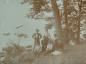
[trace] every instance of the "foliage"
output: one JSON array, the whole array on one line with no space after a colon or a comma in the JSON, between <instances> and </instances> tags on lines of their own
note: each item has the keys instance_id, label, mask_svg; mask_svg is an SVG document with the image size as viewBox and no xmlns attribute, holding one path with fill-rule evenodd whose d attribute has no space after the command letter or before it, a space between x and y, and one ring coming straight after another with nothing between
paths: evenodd
<instances>
[{"instance_id":1,"label":"foliage","mask_svg":"<svg viewBox=\"0 0 86 64\"><path fill-rule=\"evenodd\" d=\"M14 43L10 43L10 45L2 50L6 53L5 54L4 58L2 62L4 64L29 64L27 63L31 64L35 58L33 53L30 51L26 50L26 48L18 44Z\"/></svg>"},{"instance_id":2,"label":"foliage","mask_svg":"<svg viewBox=\"0 0 86 64\"><path fill-rule=\"evenodd\" d=\"M83 0L84 1L80 0L75 0L77 1L73 0L68 0L70 1L65 0L61 0L62 2L62 3L60 6L58 3L59 0L27 0L27 4L28 3L32 3L29 5L32 5L32 12L31 10L32 14L31 12L32 15L28 15L33 17L31 18L33 18L40 13L49 11L55 14L54 15L53 21L55 21L56 31L58 33L60 40L61 38L64 39L63 36L68 38L71 37L70 35L72 35L73 39L80 39L80 31L81 33L80 28L82 26L80 26L83 19L84 19L86 18L81 19L82 17L85 13L83 10L85 10L85 3L84 5L85 1ZM49 19L47 17L45 18L35 18L38 19ZM62 26L64 23L65 27L63 29ZM53 15L51 18L52 20ZM25 1L26 4L26 1L25 0L23 2ZM67 36L68 33L68 37Z\"/></svg>"}]
</instances>

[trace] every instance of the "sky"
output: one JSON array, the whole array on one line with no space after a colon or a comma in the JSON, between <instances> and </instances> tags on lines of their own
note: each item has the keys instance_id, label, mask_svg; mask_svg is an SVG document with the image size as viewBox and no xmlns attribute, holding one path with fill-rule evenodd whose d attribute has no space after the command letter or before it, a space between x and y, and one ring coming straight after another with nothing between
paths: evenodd
<instances>
[{"instance_id":1,"label":"sky","mask_svg":"<svg viewBox=\"0 0 86 64\"><path fill-rule=\"evenodd\" d=\"M16 42L17 40L17 43L19 39L15 36L14 37L14 33L24 33L28 34L28 38L24 39L21 39L20 44L22 45L26 45L33 44L32 34L35 32L35 29L40 29L40 33L44 34L44 27L46 23L46 21L40 20L36 20L38 21L27 18L26 14L27 14L29 9L29 5L28 4L22 5L20 4L22 0L0 0L0 50L4 47L8 45L9 43L9 42L13 41ZM8 32L12 34L9 36L3 36L2 33L7 33ZM17 29L16 28L17 26L21 26L19 25L23 25L21 28Z\"/></svg>"},{"instance_id":2,"label":"sky","mask_svg":"<svg viewBox=\"0 0 86 64\"><path fill-rule=\"evenodd\" d=\"M28 5L23 5L19 4L21 3L21 0L0 0L0 48L1 48L7 45L10 40L15 41L17 40L17 37L13 35L13 33L24 33L28 34L28 38L21 42L21 44L26 45L31 44L33 43L29 43L33 41L32 40L31 36L35 31L36 28L40 29L44 28L44 22L40 21L35 22L35 20L29 19L26 17L27 12L28 14L28 8L29 10ZM3 31L4 33L9 32L11 33L11 35L9 36L4 36L2 35ZM16 28L17 26L21 26L19 25L23 25L21 28L17 29ZM42 32L43 32L43 30L39 31Z\"/></svg>"}]
</instances>

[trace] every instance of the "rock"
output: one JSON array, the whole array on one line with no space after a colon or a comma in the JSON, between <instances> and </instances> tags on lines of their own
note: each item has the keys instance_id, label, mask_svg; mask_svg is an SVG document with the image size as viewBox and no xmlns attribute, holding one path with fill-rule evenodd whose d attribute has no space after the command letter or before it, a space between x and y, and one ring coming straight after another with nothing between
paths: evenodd
<instances>
[{"instance_id":1,"label":"rock","mask_svg":"<svg viewBox=\"0 0 86 64\"><path fill-rule=\"evenodd\" d=\"M60 51L56 51L56 50L50 54L55 55L59 55L63 53Z\"/></svg>"}]
</instances>

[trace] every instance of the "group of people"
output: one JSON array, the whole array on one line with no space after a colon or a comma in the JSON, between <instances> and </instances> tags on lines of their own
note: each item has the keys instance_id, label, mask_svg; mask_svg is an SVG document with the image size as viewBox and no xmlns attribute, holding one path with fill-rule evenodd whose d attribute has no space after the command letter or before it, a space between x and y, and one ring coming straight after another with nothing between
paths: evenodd
<instances>
[{"instance_id":1,"label":"group of people","mask_svg":"<svg viewBox=\"0 0 86 64\"><path fill-rule=\"evenodd\" d=\"M34 40L34 48L33 49L34 53L38 53L37 54L41 52L44 53L42 52L48 53L46 52L51 52L60 47L57 45L61 42L57 42L59 41L57 38L56 34L54 35L55 39L54 40L49 36L44 35L42 38L42 36L39 32L38 28L36 31L37 32L33 34L32 37Z\"/></svg>"}]
</instances>

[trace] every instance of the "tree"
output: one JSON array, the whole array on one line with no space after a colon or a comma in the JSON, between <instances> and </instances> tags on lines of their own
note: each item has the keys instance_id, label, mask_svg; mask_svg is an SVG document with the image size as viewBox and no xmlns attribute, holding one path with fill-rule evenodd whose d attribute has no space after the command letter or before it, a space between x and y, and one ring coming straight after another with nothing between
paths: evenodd
<instances>
[{"instance_id":1,"label":"tree","mask_svg":"<svg viewBox=\"0 0 86 64\"><path fill-rule=\"evenodd\" d=\"M60 11L56 2L56 0L51 0L51 3L54 14L56 26L56 29L58 34L59 40L62 40L62 31L61 20L61 16Z\"/></svg>"},{"instance_id":2,"label":"tree","mask_svg":"<svg viewBox=\"0 0 86 64\"><path fill-rule=\"evenodd\" d=\"M33 5L32 10L34 11L34 15L31 16L34 16L40 13L41 12L46 11L46 12L48 11L52 11L54 14L55 23L56 27L56 31L60 40L62 40L62 31L61 20L61 16L60 12L61 12L59 9L59 7L57 3L56 4L57 0L51 0L51 3L50 2L50 0L49 1L47 0L32 0L32 7ZM24 0L23 2L26 3L26 1ZM30 2L30 0L27 1L28 2ZM48 5L50 4L51 6ZM46 19L48 19L47 17ZM52 17L51 16L51 18L52 18Z\"/></svg>"},{"instance_id":3,"label":"tree","mask_svg":"<svg viewBox=\"0 0 86 64\"><path fill-rule=\"evenodd\" d=\"M82 28L81 23L85 18L84 18L86 14L83 10L85 10L82 8L86 8L85 6L86 5L82 3L86 1L82 0L69 0L68 2L67 9L66 11L68 12L64 15L67 15L65 16L67 19L68 23L68 30L69 34L68 32L69 36L70 37L71 37L69 40L71 39L76 41L76 43L79 43L81 31L81 26ZM66 7L63 8L67 7L65 5L67 4L67 2L64 6ZM80 18L84 17L83 18L83 19ZM65 11L66 10L64 10L64 11ZM83 15L83 13L84 13L84 14ZM68 17L69 18L67 18L67 17ZM66 24L66 26L67 26L67 25Z\"/></svg>"},{"instance_id":4,"label":"tree","mask_svg":"<svg viewBox=\"0 0 86 64\"><path fill-rule=\"evenodd\" d=\"M69 27L68 24L68 9L67 11L68 5L68 1L66 0L64 0L63 4L64 2L64 20L65 26L64 30L65 28L65 33L63 34L65 34L64 38L66 43L68 43L68 39L69 41L68 37L69 33L68 28ZM66 37L66 38L65 39L65 37Z\"/></svg>"},{"instance_id":5,"label":"tree","mask_svg":"<svg viewBox=\"0 0 86 64\"><path fill-rule=\"evenodd\" d=\"M32 4L32 10L30 11L32 11L31 15L28 15L33 17L31 18L40 19L53 19L54 22L55 20L55 24L54 24L56 28L56 32L58 36L59 40L61 40L63 42L64 40L64 43L67 42L71 41L69 40L74 40L78 43L80 39L80 25L82 20L81 19L81 13L85 13L82 11L82 5L81 7L82 3L82 0L67 0L69 1L65 0L61 0L62 4L60 4L62 5L58 4L58 0L23 0L23 3L27 3L28 2ZM55 15L51 17L49 17L43 18L42 16L42 18L38 17L42 12L51 12ZM61 26L64 25L64 27Z\"/></svg>"}]
</instances>

